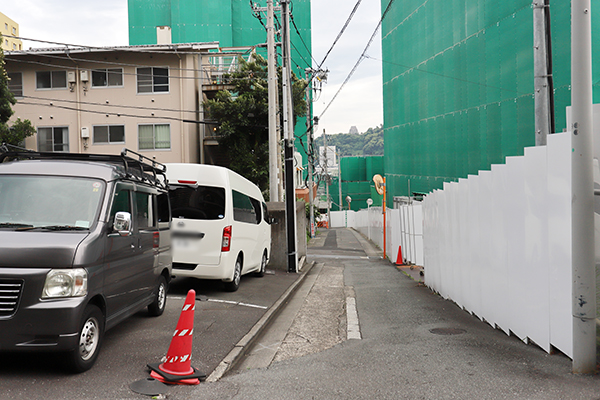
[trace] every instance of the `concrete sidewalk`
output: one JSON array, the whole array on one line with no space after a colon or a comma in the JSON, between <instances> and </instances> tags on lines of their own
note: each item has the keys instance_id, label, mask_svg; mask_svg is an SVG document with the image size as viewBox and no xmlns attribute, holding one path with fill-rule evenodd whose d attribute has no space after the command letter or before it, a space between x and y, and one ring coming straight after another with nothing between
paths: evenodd
<instances>
[{"instance_id":1,"label":"concrete sidewalk","mask_svg":"<svg viewBox=\"0 0 600 400\"><path fill-rule=\"evenodd\" d=\"M308 262L314 265L294 294L288 298L262 334L256 337L237 367L216 382L207 382L192 388L176 388L168 396L173 399L399 399L600 399L600 378L596 376L577 376L571 374L571 360L561 354L549 355L534 345L528 345L497 330L437 295L382 258L377 249L358 233L349 229L321 230L309 246Z\"/></svg>"}]
</instances>

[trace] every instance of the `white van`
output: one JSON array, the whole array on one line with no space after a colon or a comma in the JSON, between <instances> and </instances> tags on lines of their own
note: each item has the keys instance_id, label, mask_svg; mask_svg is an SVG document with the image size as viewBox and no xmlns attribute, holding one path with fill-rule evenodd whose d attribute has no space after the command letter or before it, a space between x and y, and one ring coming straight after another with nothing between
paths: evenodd
<instances>
[{"instance_id":1,"label":"white van","mask_svg":"<svg viewBox=\"0 0 600 400\"><path fill-rule=\"evenodd\" d=\"M224 167L200 164L166 164L172 214L173 276L223 280L226 291L237 291L241 276L253 272L258 276L263 276L270 256L271 230L267 208L260 190L256 185L240 175Z\"/></svg>"}]
</instances>

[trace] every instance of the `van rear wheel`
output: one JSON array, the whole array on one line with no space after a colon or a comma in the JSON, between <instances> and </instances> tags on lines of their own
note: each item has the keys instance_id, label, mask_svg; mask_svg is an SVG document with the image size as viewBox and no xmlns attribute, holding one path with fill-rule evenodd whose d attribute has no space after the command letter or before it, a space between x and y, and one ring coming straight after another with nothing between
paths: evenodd
<instances>
[{"instance_id":1,"label":"van rear wheel","mask_svg":"<svg viewBox=\"0 0 600 400\"><path fill-rule=\"evenodd\" d=\"M242 262L240 257L238 257L235 264L234 276L231 282L224 282L224 286L226 291L230 292L234 292L238 290L240 284L241 278L241 276Z\"/></svg>"},{"instance_id":2,"label":"van rear wheel","mask_svg":"<svg viewBox=\"0 0 600 400\"><path fill-rule=\"evenodd\" d=\"M267 256L267 252L266 249L263 253L261 261L260 269L254 273L254 276L259 277L264 277L266 271L266 267L268 260Z\"/></svg>"},{"instance_id":3,"label":"van rear wheel","mask_svg":"<svg viewBox=\"0 0 600 400\"><path fill-rule=\"evenodd\" d=\"M162 315L164 311L166 306L167 296L167 285L165 277L161 276L159 280L159 283L157 287L157 291L156 296L153 302L148 307L149 314L156 317Z\"/></svg>"}]
</instances>

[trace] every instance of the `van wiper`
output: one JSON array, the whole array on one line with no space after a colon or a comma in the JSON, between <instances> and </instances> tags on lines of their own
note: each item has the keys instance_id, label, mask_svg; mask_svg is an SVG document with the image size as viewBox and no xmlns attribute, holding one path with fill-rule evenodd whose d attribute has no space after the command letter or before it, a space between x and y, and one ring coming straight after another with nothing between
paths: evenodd
<instances>
[{"instance_id":1,"label":"van wiper","mask_svg":"<svg viewBox=\"0 0 600 400\"><path fill-rule=\"evenodd\" d=\"M35 229L41 229L58 231L63 230L88 230L88 228L83 227L79 226L65 225L54 225L50 226L43 226L35 227Z\"/></svg>"},{"instance_id":2,"label":"van wiper","mask_svg":"<svg viewBox=\"0 0 600 400\"><path fill-rule=\"evenodd\" d=\"M0 224L0 228L31 228L34 226L30 224L18 223L3 222L1 223Z\"/></svg>"}]
</instances>

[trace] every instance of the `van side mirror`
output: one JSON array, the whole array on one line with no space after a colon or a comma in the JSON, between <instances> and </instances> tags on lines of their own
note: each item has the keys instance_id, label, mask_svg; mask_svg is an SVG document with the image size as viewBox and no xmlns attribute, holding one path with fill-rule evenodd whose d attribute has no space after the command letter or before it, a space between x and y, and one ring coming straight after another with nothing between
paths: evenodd
<instances>
[{"instance_id":1,"label":"van side mirror","mask_svg":"<svg viewBox=\"0 0 600 400\"><path fill-rule=\"evenodd\" d=\"M278 222L277 218L273 217L270 217L269 215L268 220L268 224L277 224Z\"/></svg>"},{"instance_id":2,"label":"van side mirror","mask_svg":"<svg viewBox=\"0 0 600 400\"><path fill-rule=\"evenodd\" d=\"M127 236L131 235L131 214L128 212L117 212L114 219L113 228L116 232L117 230L120 236Z\"/></svg>"}]
</instances>

